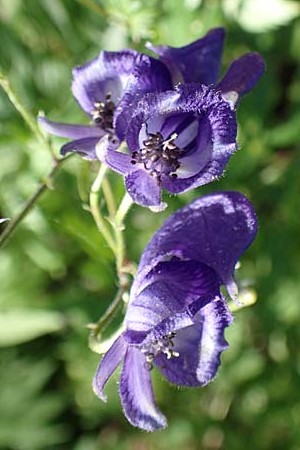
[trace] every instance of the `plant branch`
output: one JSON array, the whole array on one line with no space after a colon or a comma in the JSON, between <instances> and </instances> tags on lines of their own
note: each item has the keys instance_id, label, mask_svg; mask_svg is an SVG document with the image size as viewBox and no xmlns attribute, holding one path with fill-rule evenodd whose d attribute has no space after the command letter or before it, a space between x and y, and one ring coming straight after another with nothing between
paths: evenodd
<instances>
[{"instance_id":1,"label":"plant branch","mask_svg":"<svg viewBox=\"0 0 300 450\"><path fill-rule=\"evenodd\" d=\"M11 102L22 117L25 122L37 138L42 144L46 146L50 153L52 157L56 162L57 158L49 140L46 138L40 129L35 119L27 109L23 106L18 97L12 88L10 84L8 79L7 79L0 70L0 85L3 89Z\"/></svg>"},{"instance_id":2,"label":"plant branch","mask_svg":"<svg viewBox=\"0 0 300 450\"><path fill-rule=\"evenodd\" d=\"M124 262L125 264L125 248L124 231L125 229L124 220L127 214L133 203L132 199L127 192L124 196L116 213L115 218L114 225L116 244L116 262L117 270L119 278L121 278L125 271Z\"/></svg>"},{"instance_id":3,"label":"plant branch","mask_svg":"<svg viewBox=\"0 0 300 450\"><path fill-rule=\"evenodd\" d=\"M90 211L94 219L96 224L99 231L103 236L112 251L116 254L116 247L114 239L109 229L108 224L102 215L100 211L99 204L99 200L101 187L106 173L107 168L103 163L100 167L98 174L91 188L90 195Z\"/></svg>"},{"instance_id":4,"label":"plant branch","mask_svg":"<svg viewBox=\"0 0 300 450\"><path fill-rule=\"evenodd\" d=\"M112 220L115 216L116 212L116 206L115 201L111 187L108 179L106 178L104 178L103 183L102 190L103 188L103 193L108 210L109 214L109 218Z\"/></svg>"},{"instance_id":5,"label":"plant branch","mask_svg":"<svg viewBox=\"0 0 300 450\"><path fill-rule=\"evenodd\" d=\"M42 183L38 187L34 193L26 202L23 207L20 211L8 224L0 236L0 248L4 246L4 245L11 236L17 227L30 211L37 202L42 195L49 187L55 175L64 161L68 159L73 155L69 155L63 158L54 160L52 169Z\"/></svg>"},{"instance_id":6,"label":"plant branch","mask_svg":"<svg viewBox=\"0 0 300 450\"><path fill-rule=\"evenodd\" d=\"M118 290L114 299L105 312L97 322L93 324L87 325L91 330L91 338L98 340L101 334L113 319L123 303L123 295L127 292L129 285L128 281L120 286Z\"/></svg>"}]
</instances>

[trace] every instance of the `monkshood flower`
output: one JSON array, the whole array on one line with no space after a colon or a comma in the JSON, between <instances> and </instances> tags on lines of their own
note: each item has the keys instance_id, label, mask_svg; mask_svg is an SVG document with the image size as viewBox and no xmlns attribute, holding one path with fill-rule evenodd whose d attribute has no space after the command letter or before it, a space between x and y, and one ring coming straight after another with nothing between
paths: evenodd
<instances>
[{"instance_id":1,"label":"monkshood flower","mask_svg":"<svg viewBox=\"0 0 300 450\"><path fill-rule=\"evenodd\" d=\"M163 188L172 193L181 193L213 181L222 175L230 157L237 150L236 135L237 130L236 119L236 106L240 97L252 89L264 71L264 61L258 53L248 53L234 61L221 81L217 83L224 37L224 30L216 29L211 31L203 38L185 47L180 48L148 46L159 54L161 60L168 68L174 84L179 81L182 83L165 92L153 91L140 98L133 111L126 113L126 104L124 104L118 120L129 149L129 154L117 152L114 146L106 139L102 139L97 146L97 154L100 160L116 171L124 175L127 190L136 203L158 212L166 206L161 200L161 192ZM129 106L132 100L132 95L127 102Z\"/></svg>"},{"instance_id":2,"label":"monkshood flower","mask_svg":"<svg viewBox=\"0 0 300 450\"><path fill-rule=\"evenodd\" d=\"M104 135L110 144L117 148L122 137L122 124L119 128L115 123L121 109L119 106L128 84L127 98L133 95L136 101L142 94L152 91L162 91L170 88L171 84L170 73L163 63L158 60L129 49L118 52L110 52L102 51L99 56L86 64L73 70L72 92L79 105L89 118L91 123L87 126L54 122L39 116L40 125L49 133L73 140L61 147L61 155L70 152L77 152L89 159L97 159L96 152L96 144ZM137 70L139 74L139 65L145 69L142 77L135 76Z\"/></svg>"},{"instance_id":3,"label":"monkshood flower","mask_svg":"<svg viewBox=\"0 0 300 450\"><path fill-rule=\"evenodd\" d=\"M203 197L186 206L172 215L155 234L143 253L135 279L132 286L127 312L124 321L124 330L104 356L96 372L93 384L94 391L102 400L106 401L106 396L103 391L108 380L119 365L123 365L119 383L119 392L125 415L131 424L147 431L153 431L167 426L167 420L155 404L150 374L152 368L157 367L169 382L179 386L194 387L204 386L214 378L220 363L221 354L228 346L224 336L225 328L231 324L232 318L220 289L220 285L225 285L230 296L235 300L237 292L234 280L234 268L237 261L253 240L257 231L257 223L255 214L250 203L242 194L235 192L213 194Z\"/></svg>"}]
</instances>

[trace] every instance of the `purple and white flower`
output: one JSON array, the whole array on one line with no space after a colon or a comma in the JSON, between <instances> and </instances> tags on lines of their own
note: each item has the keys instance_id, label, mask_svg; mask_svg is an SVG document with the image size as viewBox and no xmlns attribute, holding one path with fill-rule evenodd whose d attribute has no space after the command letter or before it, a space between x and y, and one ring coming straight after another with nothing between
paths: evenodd
<instances>
[{"instance_id":1,"label":"purple and white flower","mask_svg":"<svg viewBox=\"0 0 300 450\"><path fill-rule=\"evenodd\" d=\"M237 129L235 112L227 101L223 99L221 93L204 85L194 84L182 84L173 90L160 93L150 93L142 98L137 105L135 114L131 120L126 135L128 147L132 155L116 152L111 145L102 146L101 140L97 147L98 155L108 166L125 176L125 182L127 190L136 203L158 211L165 208L165 204L161 202L161 192L163 188L172 193L180 193L207 183L216 179L221 175L231 155L236 149L236 135Z\"/></svg>"},{"instance_id":2,"label":"purple and white flower","mask_svg":"<svg viewBox=\"0 0 300 450\"><path fill-rule=\"evenodd\" d=\"M161 201L162 188L171 193L181 193L213 181L222 175L230 157L237 148L236 139L236 106L240 97L252 89L264 71L264 61L258 53L247 53L233 62L224 77L218 82L225 31L221 28L216 28L207 33L203 38L181 48L147 45L159 56L158 60L131 50L116 52L101 52L97 58L73 71L72 91L80 106L90 118L91 125L71 125L53 122L41 116L38 120L47 132L72 139L61 148L61 153L77 152L90 159L99 159L115 171L124 175L127 190L136 203L156 211L162 210L167 205ZM127 151L120 146L124 140L127 144Z\"/></svg>"},{"instance_id":3,"label":"purple and white flower","mask_svg":"<svg viewBox=\"0 0 300 450\"><path fill-rule=\"evenodd\" d=\"M135 279L132 286L127 312L124 321L125 330L116 340L103 358L96 372L93 384L94 391L102 400L106 401L106 396L103 391L108 380L119 365L123 364L119 385L119 392L125 415L131 424L147 431L153 431L165 427L168 422L155 403L150 374L152 368L156 366L168 381L179 386L194 387L207 385L214 377L220 364L221 354L228 346L224 336L225 328L231 324L232 318L220 289L220 285L225 285L230 296L235 299L237 291L234 279L234 268L237 261L253 240L257 231L256 216L250 203L242 194L235 192L213 194L198 199L175 213L165 223L155 234L143 253Z\"/></svg>"},{"instance_id":4,"label":"purple and white flower","mask_svg":"<svg viewBox=\"0 0 300 450\"><path fill-rule=\"evenodd\" d=\"M187 46L180 48L147 46L160 55L160 60L168 67L174 87L166 92L155 90L141 97L129 115L125 108L120 113L119 117L130 154L117 152L114 146L106 140L101 140L96 148L99 159L115 171L124 175L127 190L136 203L156 211L164 209L166 204L161 201L162 188L172 193L181 193L213 181L222 175L230 157L237 150L236 135L237 130L236 117L236 106L240 97L252 89L264 71L264 61L258 53L249 53L234 61L221 81L217 82L219 72L224 36L224 29L216 29L211 31L203 38Z\"/></svg>"},{"instance_id":5,"label":"purple and white flower","mask_svg":"<svg viewBox=\"0 0 300 450\"><path fill-rule=\"evenodd\" d=\"M116 149L123 138L122 121L119 127L116 123L119 114L125 107L128 115L130 107L134 109L134 103L143 94L154 90L161 91L171 88L171 77L163 63L158 60L129 49L118 52L110 52L102 51L99 56L86 64L73 70L72 92L79 105L90 119L90 124L82 125L60 123L51 121L42 116L38 118L41 125L47 132L59 136L72 139L61 148L61 155L70 152L77 152L89 159L97 159L96 145L103 136ZM140 66L144 68L143 77L135 75L140 73ZM123 98L123 107L119 106ZM131 101L128 105L129 96Z\"/></svg>"}]
</instances>

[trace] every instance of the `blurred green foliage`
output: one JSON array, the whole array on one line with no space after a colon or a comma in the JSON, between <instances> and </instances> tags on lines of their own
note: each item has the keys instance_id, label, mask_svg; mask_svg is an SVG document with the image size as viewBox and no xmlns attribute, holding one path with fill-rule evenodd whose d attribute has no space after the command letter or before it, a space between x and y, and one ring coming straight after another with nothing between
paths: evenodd
<instances>
[{"instance_id":1,"label":"blurred green foliage","mask_svg":"<svg viewBox=\"0 0 300 450\"><path fill-rule=\"evenodd\" d=\"M243 259L237 274L242 289L253 288L258 296L257 304L236 313L235 322L226 334L231 347L223 355L221 369L216 380L204 389L178 389L170 386L155 373L156 400L169 419L169 427L160 433L146 434L131 427L122 415L115 381L108 385L108 404L102 404L92 393L91 382L99 357L88 349L86 324L96 320L108 306L116 290L112 255L98 232L90 215L83 207L97 167L76 157L67 162L56 177L54 189L47 192L0 253L1 296L0 301L0 364L0 448L4 450L164 450L168 449L203 450L231 449L300 450L300 290L299 141L300 119L300 44L299 5L298 1L268 0L186 0L179 2L171 0L63 0L0 0L0 64L22 101L34 115L43 109L51 119L73 122L86 120L70 93L71 68L95 56L101 49L116 50L129 46L142 50L145 40L172 45L183 45L201 36L211 27L223 25L228 31L223 63L225 68L232 59L249 50L262 52L267 62L267 72L253 93L244 99L239 109L239 151L232 159L225 177L213 184L176 198L166 197L170 207L159 216L135 206L128 217L126 234L129 258L136 262L151 235L171 212L196 196L216 190L240 190L252 199L259 215L260 229L256 242ZM51 161L1 90L0 97L0 217L13 217L49 171ZM123 185L120 177L112 173L110 177L117 199L122 197ZM254 8L265 4L265 13ZM55 139L54 144L57 149L63 140Z\"/></svg>"}]
</instances>

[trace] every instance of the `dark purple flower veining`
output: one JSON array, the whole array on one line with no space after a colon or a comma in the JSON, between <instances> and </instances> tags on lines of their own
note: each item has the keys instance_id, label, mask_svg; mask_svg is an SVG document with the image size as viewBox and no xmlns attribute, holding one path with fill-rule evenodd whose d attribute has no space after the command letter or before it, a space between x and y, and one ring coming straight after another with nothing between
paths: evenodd
<instances>
[{"instance_id":1,"label":"dark purple flower veining","mask_svg":"<svg viewBox=\"0 0 300 450\"><path fill-rule=\"evenodd\" d=\"M95 376L93 385L95 393L105 402L106 398L103 390L108 380L119 365L123 363L119 386L119 392L125 415L131 424L148 431L154 431L167 425L166 419L155 404L150 374L152 368L157 367L168 381L179 386L195 387L204 386L214 378L219 367L221 354L228 346L224 336L225 328L231 324L232 318L220 289L222 283L227 288L229 295L235 299L236 291L233 275L236 262L253 240L257 231L256 216L249 201L240 193L229 192L210 195L200 198L175 213L165 223L155 234L143 253L131 291L130 298L124 322L125 330L116 340L102 359Z\"/></svg>"}]
</instances>

